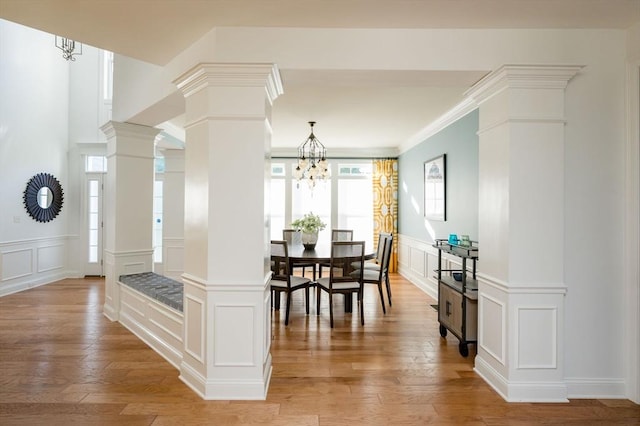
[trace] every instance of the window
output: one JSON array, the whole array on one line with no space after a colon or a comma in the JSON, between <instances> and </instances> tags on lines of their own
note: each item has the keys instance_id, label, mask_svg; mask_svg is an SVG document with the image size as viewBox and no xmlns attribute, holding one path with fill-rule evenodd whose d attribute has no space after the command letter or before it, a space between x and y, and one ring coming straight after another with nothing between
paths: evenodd
<instances>
[{"instance_id":1,"label":"window","mask_svg":"<svg viewBox=\"0 0 640 426\"><path fill-rule=\"evenodd\" d=\"M86 155L85 172L107 172L107 161L105 156L96 156Z\"/></svg>"},{"instance_id":2,"label":"window","mask_svg":"<svg viewBox=\"0 0 640 426\"><path fill-rule=\"evenodd\" d=\"M319 215L328 226L319 234L319 239L329 241L331 229L354 229L354 239L366 241L367 248L373 248L373 221L372 164L370 160L350 160L346 162L333 162L329 164L330 178L318 182L312 191L306 181L297 182L291 175L296 165L296 159L272 161L271 170L271 192L270 196L271 226L271 239L282 239L282 229L288 227L291 222L309 212Z\"/></svg>"},{"instance_id":3,"label":"window","mask_svg":"<svg viewBox=\"0 0 640 426\"><path fill-rule=\"evenodd\" d=\"M113 95L113 68L114 56L113 52L108 51L104 50L103 53L103 98L105 102L111 102Z\"/></svg>"},{"instance_id":4,"label":"window","mask_svg":"<svg viewBox=\"0 0 640 426\"><path fill-rule=\"evenodd\" d=\"M304 217L303 216L310 212L316 215L320 216L321 220L326 224L326 228L319 233L319 240L330 240L332 223L331 181L318 181L312 191L306 182L299 182L292 178L291 186L292 184L291 221ZM292 170L296 165L292 164Z\"/></svg>"},{"instance_id":5,"label":"window","mask_svg":"<svg viewBox=\"0 0 640 426\"><path fill-rule=\"evenodd\" d=\"M99 219L100 215L100 210L99 206L100 200L100 189L101 181L98 179L90 179L88 182L88 231L88 263L97 263L99 260L99 237L101 224Z\"/></svg>"},{"instance_id":6,"label":"window","mask_svg":"<svg viewBox=\"0 0 640 426\"><path fill-rule=\"evenodd\" d=\"M285 174L285 165L281 163L277 164L272 164L271 172L270 207L271 239L274 240L282 240L282 231L285 227L285 215L286 211L285 207L286 203L286 194L285 187L286 183Z\"/></svg>"},{"instance_id":7,"label":"window","mask_svg":"<svg viewBox=\"0 0 640 426\"><path fill-rule=\"evenodd\" d=\"M153 259L154 263L162 263L163 223L162 225L163 217L163 180L156 180L154 183L153 206L153 233L152 237L153 253Z\"/></svg>"}]
</instances>

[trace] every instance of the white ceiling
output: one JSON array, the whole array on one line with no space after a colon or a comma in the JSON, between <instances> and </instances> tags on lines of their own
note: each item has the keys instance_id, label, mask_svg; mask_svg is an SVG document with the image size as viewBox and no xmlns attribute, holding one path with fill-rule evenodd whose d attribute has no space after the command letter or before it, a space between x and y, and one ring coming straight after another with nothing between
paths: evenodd
<instances>
[{"instance_id":1,"label":"white ceiling","mask_svg":"<svg viewBox=\"0 0 640 426\"><path fill-rule=\"evenodd\" d=\"M352 28L627 28L640 20L640 0L153 0L0 0L0 18L5 19L154 64L163 65L214 27L229 26ZM295 147L308 136L308 120L316 121L315 133L327 147L358 148L375 148L396 147L462 100L462 94L485 72L335 71L281 71L286 91L276 102L273 113L273 147Z\"/></svg>"}]
</instances>

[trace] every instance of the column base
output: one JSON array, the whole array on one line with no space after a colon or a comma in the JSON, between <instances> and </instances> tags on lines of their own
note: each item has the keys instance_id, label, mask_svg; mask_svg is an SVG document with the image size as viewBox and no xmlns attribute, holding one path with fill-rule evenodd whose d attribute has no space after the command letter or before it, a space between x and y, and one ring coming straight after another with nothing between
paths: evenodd
<instances>
[{"instance_id":1,"label":"column base","mask_svg":"<svg viewBox=\"0 0 640 426\"><path fill-rule=\"evenodd\" d=\"M261 380L226 379L206 378L193 369L188 365L184 363L181 365L181 369L180 379L196 393L202 398L206 400L266 400L268 389L272 373L271 356L269 353L267 361L265 365L264 374Z\"/></svg>"},{"instance_id":2,"label":"column base","mask_svg":"<svg viewBox=\"0 0 640 426\"><path fill-rule=\"evenodd\" d=\"M514 286L486 276L479 276L478 305L478 347L474 370L508 402L567 402L568 391L564 376L563 320L564 316L564 298L567 288L560 286Z\"/></svg>"},{"instance_id":3,"label":"column base","mask_svg":"<svg viewBox=\"0 0 640 426\"><path fill-rule=\"evenodd\" d=\"M103 255L105 270L105 301L103 309L103 313L110 321L118 321L120 309L120 286L117 281L120 275L148 272L151 272L153 268L153 250L120 251L116 252L104 250Z\"/></svg>"},{"instance_id":4,"label":"column base","mask_svg":"<svg viewBox=\"0 0 640 426\"><path fill-rule=\"evenodd\" d=\"M226 285L221 283L213 284L188 274L183 274L184 292L184 346L182 362L180 366L180 379L205 400L265 400L272 372L271 342L270 275L265 276L261 283L244 285L234 284Z\"/></svg>"}]
</instances>

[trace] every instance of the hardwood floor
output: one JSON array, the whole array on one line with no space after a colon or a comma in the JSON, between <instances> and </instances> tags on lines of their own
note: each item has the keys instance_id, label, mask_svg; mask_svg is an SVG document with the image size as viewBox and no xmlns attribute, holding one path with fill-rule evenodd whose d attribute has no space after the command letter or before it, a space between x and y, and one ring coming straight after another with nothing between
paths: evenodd
<instances>
[{"instance_id":1,"label":"hardwood floor","mask_svg":"<svg viewBox=\"0 0 640 426\"><path fill-rule=\"evenodd\" d=\"M294 297L289 327L284 326L284 310L273 314L273 374L267 401L203 401L178 379L178 371L118 323L110 322L102 313L104 282L100 279L70 279L0 298L0 425L188 425L205 424L228 425L459 425L527 425L538 424L603 425L640 425L640 407L627 400L573 400L569 403L549 404L507 403L473 372L474 346L470 346L470 357L460 357L456 338L441 339L438 332L437 313L430 305L435 302L400 276L393 275L393 305L383 316L375 286L368 286L365 298L365 327L360 326L357 314L345 314L336 306L335 328L330 330L327 299L325 294L320 316L304 314L302 291Z\"/></svg>"}]
</instances>

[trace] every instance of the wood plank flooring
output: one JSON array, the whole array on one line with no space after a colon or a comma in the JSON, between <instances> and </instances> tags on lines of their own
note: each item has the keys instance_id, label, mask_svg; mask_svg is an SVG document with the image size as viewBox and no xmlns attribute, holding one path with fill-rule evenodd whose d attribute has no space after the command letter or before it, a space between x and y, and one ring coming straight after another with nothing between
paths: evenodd
<instances>
[{"instance_id":1,"label":"wood plank flooring","mask_svg":"<svg viewBox=\"0 0 640 426\"><path fill-rule=\"evenodd\" d=\"M474 345L470 346L470 357L460 357L456 338L441 339L438 332L437 313L430 305L436 303L400 276L392 276L393 306L383 316L375 286L368 286L365 298L365 327L360 326L356 313L345 314L340 307L342 300L336 300L335 329L330 329L326 294L318 317L313 306L309 317L304 314L302 291L294 296L289 327L284 327L284 311L273 313L273 375L267 401L203 401L178 379L178 371L118 323L111 322L102 315L104 284L102 279L70 279L0 298L0 425L302 425L538 425L640 425L640 407L627 400L573 400L569 403L553 404L507 403L473 372Z\"/></svg>"}]
</instances>

